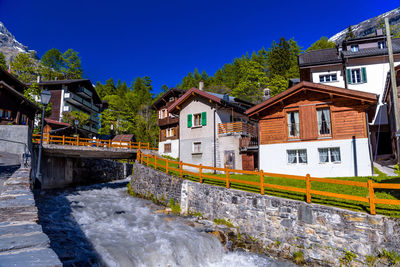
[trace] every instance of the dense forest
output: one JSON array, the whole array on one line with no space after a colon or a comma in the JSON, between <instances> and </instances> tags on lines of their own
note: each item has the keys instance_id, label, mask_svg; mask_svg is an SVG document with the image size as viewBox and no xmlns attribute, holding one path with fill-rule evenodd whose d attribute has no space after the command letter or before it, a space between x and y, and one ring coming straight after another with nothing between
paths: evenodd
<instances>
[{"instance_id":1,"label":"dense forest","mask_svg":"<svg viewBox=\"0 0 400 267\"><path fill-rule=\"evenodd\" d=\"M198 85L199 81L204 81L205 90L212 92L225 93L256 103L262 100L262 89L270 88L272 96L288 88L288 79L300 77L297 61L297 56L302 52L301 48L294 39L286 40L282 37L278 43L274 41L269 49L262 48L249 55L248 53L222 66L213 76L209 75L204 71L200 73L196 68L193 73L189 72L176 87L187 90ZM100 134L111 134L111 124L116 134L132 133L137 141L154 143L158 136L158 129L156 112L151 107L152 103L164 92L168 90L168 86L163 85L160 94L154 95L150 77L136 77L131 83L129 87L125 81L115 81L111 78L104 83L97 82L95 88L101 99L108 102L108 108L100 114L101 122ZM46 52L40 59L33 53L29 54L25 53L18 54L7 67L4 55L0 53L0 66L7 70L10 66L11 73L24 82L31 84L24 94L34 102L40 93L36 80L38 75L43 80L81 79L84 75L78 52L69 49L63 53L54 48ZM72 112L64 115L63 120L70 123L77 119L83 124L87 119L87 114L80 112ZM334 43L328 41L326 37L322 37L308 49L313 50L334 47Z\"/></svg>"}]
</instances>

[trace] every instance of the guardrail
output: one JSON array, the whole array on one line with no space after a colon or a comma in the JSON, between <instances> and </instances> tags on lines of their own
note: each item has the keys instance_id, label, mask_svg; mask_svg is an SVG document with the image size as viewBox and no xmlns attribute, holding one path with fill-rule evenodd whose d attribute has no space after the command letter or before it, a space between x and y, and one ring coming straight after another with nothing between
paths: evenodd
<instances>
[{"instance_id":1,"label":"guardrail","mask_svg":"<svg viewBox=\"0 0 400 267\"><path fill-rule=\"evenodd\" d=\"M349 200L367 203L370 209L370 213L376 215L376 204L400 205L400 200L386 199L381 199L375 198L375 189L400 189L400 184L378 183L374 183L371 179L366 182L350 181L325 178L312 177L308 174L305 176L289 175L273 173L267 173L262 170L258 171L249 171L233 169L229 169L228 166L222 168L185 163L181 161L176 161L154 155L142 153L139 149L137 156L138 161L156 169L159 167L164 168L167 174L171 171L175 171L182 179L185 174L198 178L199 183L203 183L205 178L224 182L226 188L230 188L232 182L237 184L258 187L262 195L266 189L274 189L292 192L301 193L305 195L307 204L312 202L312 196L324 196L339 199ZM316 182L328 184L334 184L343 185L366 188L368 189L368 195L364 197L317 190L312 189L311 182ZM303 188L267 183L268 177L274 177L281 178L304 181L306 186ZM231 173L245 174L257 176L259 181L250 181L237 179L230 177ZM189 171L184 169L185 166L199 169L198 172ZM219 176L206 171L218 171L224 173L224 176ZM159 165L158 161L165 162Z\"/></svg>"},{"instance_id":2,"label":"guardrail","mask_svg":"<svg viewBox=\"0 0 400 267\"><path fill-rule=\"evenodd\" d=\"M43 134L43 143L50 144L66 145L79 146L84 146L106 148L110 148L133 149L141 149L152 150L156 150L159 148L150 147L150 143L135 142L117 141L97 139L85 138L78 137L60 136L53 135L47 134ZM40 134L33 134L32 139L34 143L40 143Z\"/></svg>"}]
</instances>

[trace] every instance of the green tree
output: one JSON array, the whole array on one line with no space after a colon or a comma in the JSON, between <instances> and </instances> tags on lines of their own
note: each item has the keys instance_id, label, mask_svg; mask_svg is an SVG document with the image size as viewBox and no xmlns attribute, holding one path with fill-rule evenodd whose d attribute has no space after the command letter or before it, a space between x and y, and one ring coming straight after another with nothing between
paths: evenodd
<instances>
[{"instance_id":1,"label":"green tree","mask_svg":"<svg viewBox=\"0 0 400 267\"><path fill-rule=\"evenodd\" d=\"M70 112L63 112L62 115L62 121L71 125L74 125L75 120L78 120L79 122L78 126L81 127L89 124L90 115L84 112L78 111L72 111Z\"/></svg>"},{"instance_id":2,"label":"green tree","mask_svg":"<svg viewBox=\"0 0 400 267\"><path fill-rule=\"evenodd\" d=\"M161 91L165 93L166 92L169 90L168 86L165 84L163 84L161 88Z\"/></svg>"},{"instance_id":3,"label":"green tree","mask_svg":"<svg viewBox=\"0 0 400 267\"><path fill-rule=\"evenodd\" d=\"M332 48L336 48L336 44L328 39L327 37L323 36L322 37L311 45L306 51L318 50Z\"/></svg>"},{"instance_id":4,"label":"green tree","mask_svg":"<svg viewBox=\"0 0 400 267\"><path fill-rule=\"evenodd\" d=\"M1 51L0 53L0 67L4 69L5 71L7 68L7 66L5 56Z\"/></svg>"},{"instance_id":5,"label":"green tree","mask_svg":"<svg viewBox=\"0 0 400 267\"><path fill-rule=\"evenodd\" d=\"M64 67L64 59L62 54L58 49L54 48L53 48L45 52L41 58L41 63L42 65L47 67L53 69L54 71L61 72Z\"/></svg>"},{"instance_id":6,"label":"green tree","mask_svg":"<svg viewBox=\"0 0 400 267\"><path fill-rule=\"evenodd\" d=\"M349 25L345 36L345 40L355 38L355 35L351 26L352 25Z\"/></svg>"},{"instance_id":7,"label":"green tree","mask_svg":"<svg viewBox=\"0 0 400 267\"><path fill-rule=\"evenodd\" d=\"M63 53L64 65L63 69L62 67L62 72L64 73L65 77L65 79L81 79L82 77L83 71L81 67L81 60L77 52L72 49L69 49Z\"/></svg>"},{"instance_id":8,"label":"green tree","mask_svg":"<svg viewBox=\"0 0 400 267\"><path fill-rule=\"evenodd\" d=\"M39 73L38 65L32 57L31 54L25 53L19 53L14 59L11 63L11 68L12 74L22 81L27 83L35 81Z\"/></svg>"}]
</instances>

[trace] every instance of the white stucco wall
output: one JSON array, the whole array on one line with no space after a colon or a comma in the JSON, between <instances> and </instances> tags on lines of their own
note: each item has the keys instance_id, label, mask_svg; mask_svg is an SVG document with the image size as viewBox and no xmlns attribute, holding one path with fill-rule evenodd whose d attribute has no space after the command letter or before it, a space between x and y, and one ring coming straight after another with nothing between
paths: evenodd
<instances>
[{"instance_id":1,"label":"white stucco wall","mask_svg":"<svg viewBox=\"0 0 400 267\"><path fill-rule=\"evenodd\" d=\"M343 88L345 87L343 71L342 70L342 65L340 64L341 65L336 65L320 66L311 68L312 82L317 83L321 83L320 80L320 75L335 74L337 75L337 81L331 82L326 82L322 83L331 86L339 87Z\"/></svg>"},{"instance_id":2,"label":"white stucco wall","mask_svg":"<svg viewBox=\"0 0 400 267\"><path fill-rule=\"evenodd\" d=\"M158 151L160 155L166 155L174 158L178 158L179 156L179 140L177 139L173 140L168 140L160 142L159 141L159 146ZM171 144L171 152L167 153L164 152L164 144Z\"/></svg>"},{"instance_id":3,"label":"white stucco wall","mask_svg":"<svg viewBox=\"0 0 400 267\"><path fill-rule=\"evenodd\" d=\"M352 139L344 140L332 140L308 142L299 142L263 145L260 146L260 168L266 172L299 175L304 175L309 174L314 177L350 177L355 175L353 149ZM368 138L356 139L357 163L358 176L368 176L372 175L371 165L368 146ZM319 163L319 155L318 148L329 148L332 147L340 147L341 162L337 163ZM293 149L307 149L307 163L288 164L287 151Z\"/></svg>"},{"instance_id":4,"label":"white stucco wall","mask_svg":"<svg viewBox=\"0 0 400 267\"><path fill-rule=\"evenodd\" d=\"M218 146L219 156L221 160L218 162L217 167L224 168L225 160L225 151L234 151L235 157L234 169L238 169L241 170L242 168L242 158L240 153L239 152L239 144L240 134L235 134L237 135L221 136L218 139Z\"/></svg>"}]
</instances>

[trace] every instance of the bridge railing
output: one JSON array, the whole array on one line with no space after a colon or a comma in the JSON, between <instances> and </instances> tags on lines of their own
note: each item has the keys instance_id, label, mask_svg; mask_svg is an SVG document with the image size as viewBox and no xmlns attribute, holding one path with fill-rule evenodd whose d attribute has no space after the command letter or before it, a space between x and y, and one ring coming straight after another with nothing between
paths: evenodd
<instances>
[{"instance_id":1,"label":"bridge railing","mask_svg":"<svg viewBox=\"0 0 400 267\"><path fill-rule=\"evenodd\" d=\"M133 149L139 149L156 150L159 148L150 147L149 143L125 141L117 141L97 139L85 138L80 137L60 136L47 134L43 134L43 144L56 144L60 145L83 146L91 147L110 148ZM34 143L40 143L40 134L33 134L32 139Z\"/></svg>"}]
</instances>

